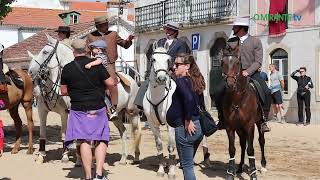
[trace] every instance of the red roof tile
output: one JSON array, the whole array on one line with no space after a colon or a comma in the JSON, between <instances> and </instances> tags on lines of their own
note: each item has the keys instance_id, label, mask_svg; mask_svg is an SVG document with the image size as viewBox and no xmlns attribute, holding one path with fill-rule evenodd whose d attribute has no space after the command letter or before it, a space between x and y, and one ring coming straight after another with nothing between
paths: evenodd
<instances>
[{"instance_id":1,"label":"red roof tile","mask_svg":"<svg viewBox=\"0 0 320 180\"><path fill-rule=\"evenodd\" d=\"M29 59L29 57L27 53L27 51L29 51L34 54L38 54L41 50L46 44L47 43L47 39L45 33L49 34L50 35L55 38L57 38L57 34L54 29L45 29L28 38L21 42L9 47L4 50L4 54L3 58L5 63L12 63L18 61L25 61ZM69 27L74 31L71 35L71 38L74 37L78 38L78 36L85 35L93 30L94 26L93 20L92 22L88 22L72 25Z\"/></svg>"},{"instance_id":2,"label":"red roof tile","mask_svg":"<svg viewBox=\"0 0 320 180\"><path fill-rule=\"evenodd\" d=\"M69 2L71 3L69 7L69 10L83 10L98 11L102 11L106 12L107 8L106 3L98 2Z\"/></svg>"},{"instance_id":3,"label":"red roof tile","mask_svg":"<svg viewBox=\"0 0 320 180\"><path fill-rule=\"evenodd\" d=\"M50 9L32 8L16 7L12 7L12 12L8 14L8 16L3 19L3 25L20 25L26 27L34 27L51 28L55 28L61 25L65 25L63 21L59 16L59 14L67 12L70 12L71 10L68 11L55 9ZM80 18L80 23L91 21L95 18L93 17L99 16L106 15L106 11L82 11L78 10L77 12L81 13Z\"/></svg>"}]
</instances>

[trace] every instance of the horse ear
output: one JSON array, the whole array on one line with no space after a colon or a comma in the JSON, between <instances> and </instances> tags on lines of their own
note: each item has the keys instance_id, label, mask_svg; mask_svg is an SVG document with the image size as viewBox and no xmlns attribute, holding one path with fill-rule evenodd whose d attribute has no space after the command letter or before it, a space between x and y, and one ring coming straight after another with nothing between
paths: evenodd
<instances>
[{"instance_id":1,"label":"horse ear","mask_svg":"<svg viewBox=\"0 0 320 180\"><path fill-rule=\"evenodd\" d=\"M49 35L50 34L45 33L46 36L48 41L50 44L54 44L55 43L55 39Z\"/></svg>"},{"instance_id":2,"label":"horse ear","mask_svg":"<svg viewBox=\"0 0 320 180\"><path fill-rule=\"evenodd\" d=\"M35 56L29 51L27 51L29 57L33 59Z\"/></svg>"},{"instance_id":3,"label":"horse ear","mask_svg":"<svg viewBox=\"0 0 320 180\"><path fill-rule=\"evenodd\" d=\"M158 48L158 44L156 40L153 44L153 51L154 51Z\"/></svg>"},{"instance_id":4,"label":"horse ear","mask_svg":"<svg viewBox=\"0 0 320 180\"><path fill-rule=\"evenodd\" d=\"M168 51L170 46L168 42L166 42L164 46L164 47L168 53Z\"/></svg>"}]
</instances>

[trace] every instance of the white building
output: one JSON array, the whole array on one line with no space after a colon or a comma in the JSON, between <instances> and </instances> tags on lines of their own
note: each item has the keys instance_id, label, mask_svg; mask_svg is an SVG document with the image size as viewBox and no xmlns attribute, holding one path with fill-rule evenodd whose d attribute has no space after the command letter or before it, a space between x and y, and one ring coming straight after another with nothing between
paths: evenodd
<instances>
[{"instance_id":1,"label":"white building","mask_svg":"<svg viewBox=\"0 0 320 180\"><path fill-rule=\"evenodd\" d=\"M169 21L176 21L181 23L182 30L178 35L186 40L190 47L192 46L192 34L199 33L200 37L199 50L193 52L196 58L201 71L205 78L208 88L210 85L210 78L214 78L214 73L220 68L220 60L217 55L220 50L225 44L231 32L231 24L235 16L248 16L252 17L256 14L265 14L269 12L269 1L258 1L240 0L211 0L207 1L193 0L189 0L185 1L181 0L147 1L137 0L135 13L137 35L136 51L139 67L142 74L146 71L146 59L145 52L154 41L165 36L161 28L163 24ZM250 30L250 34L259 37L263 43L264 55L263 70L268 71L267 67L271 62L279 65L280 71L283 75L286 83L284 101L286 116L288 122L295 122L298 120L297 111L296 92L297 84L290 76L291 72L302 66L306 66L308 75L313 79L315 86L312 90L311 105L312 116L311 123L320 124L320 116L318 116L320 109L320 76L319 72L320 64L319 16L320 12L320 6L318 1L310 0L303 1L289 1L287 8L288 13L296 14L300 14L302 18L301 22L289 22L286 35L277 38L269 37L268 25L264 22L258 21L251 21ZM209 87L205 92L205 98L207 106L213 105L210 98L209 91Z\"/></svg>"}]
</instances>

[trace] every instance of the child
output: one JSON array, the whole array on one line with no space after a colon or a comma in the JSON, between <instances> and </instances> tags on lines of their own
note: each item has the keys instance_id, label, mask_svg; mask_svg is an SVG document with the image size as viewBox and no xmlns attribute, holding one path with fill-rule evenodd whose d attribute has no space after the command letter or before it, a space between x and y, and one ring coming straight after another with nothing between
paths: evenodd
<instances>
[{"instance_id":1,"label":"child","mask_svg":"<svg viewBox=\"0 0 320 180\"><path fill-rule=\"evenodd\" d=\"M4 137L3 126L2 120L0 120L0 158L2 156L3 152L3 141Z\"/></svg>"},{"instance_id":2,"label":"child","mask_svg":"<svg viewBox=\"0 0 320 180\"><path fill-rule=\"evenodd\" d=\"M89 44L89 47L91 50L93 57L97 59L85 65L85 68L89 69L93 66L100 65L98 64L103 64L105 68L106 66L107 68L108 60L108 59L106 55L106 50L105 50L107 46L106 42L102 40L97 40Z\"/></svg>"}]
</instances>

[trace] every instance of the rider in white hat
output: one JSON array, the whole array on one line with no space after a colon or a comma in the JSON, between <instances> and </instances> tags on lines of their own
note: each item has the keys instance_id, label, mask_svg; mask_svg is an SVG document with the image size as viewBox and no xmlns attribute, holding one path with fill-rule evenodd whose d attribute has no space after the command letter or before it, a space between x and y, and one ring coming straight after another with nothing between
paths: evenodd
<instances>
[{"instance_id":1,"label":"rider in white hat","mask_svg":"<svg viewBox=\"0 0 320 180\"><path fill-rule=\"evenodd\" d=\"M263 60L263 50L261 40L257 38L249 35L250 17L237 17L234 22L232 30L234 35L240 38L240 42L241 46L240 50L241 62L243 71L242 72L243 76L249 76L253 79L258 82L261 87L264 94L264 98L262 98L261 102L263 106L263 116L262 131L267 132L271 130L267 125L267 119L270 111L271 101L271 96L270 91L263 79L262 79L258 70L262 64Z\"/></svg>"}]
</instances>

